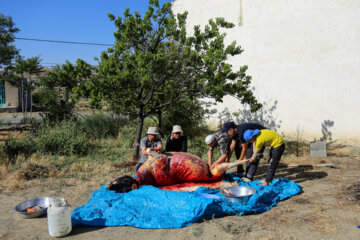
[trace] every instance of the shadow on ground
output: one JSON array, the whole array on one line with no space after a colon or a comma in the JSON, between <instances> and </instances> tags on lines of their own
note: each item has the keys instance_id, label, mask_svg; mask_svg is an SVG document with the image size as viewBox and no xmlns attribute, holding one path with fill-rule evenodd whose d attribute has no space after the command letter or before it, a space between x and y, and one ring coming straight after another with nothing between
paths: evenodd
<instances>
[{"instance_id":1,"label":"shadow on ground","mask_svg":"<svg viewBox=\"0 0 360 240\"><path fill-rule=\"evenodd\" d=\"M313 171L314 169L313 165L306 165L288 166L290 165L280 163L277 168L275 176L277 178L281 178L285 177L292 181L295 181L296 183L300 183L305 181L324 178L325 177L329 175L326 172L322 171ZM259 167L257 171L258 174L256 174L258 178L266 178L267 164L266 164L259 166Z\"/></svg>"}]
</instances>

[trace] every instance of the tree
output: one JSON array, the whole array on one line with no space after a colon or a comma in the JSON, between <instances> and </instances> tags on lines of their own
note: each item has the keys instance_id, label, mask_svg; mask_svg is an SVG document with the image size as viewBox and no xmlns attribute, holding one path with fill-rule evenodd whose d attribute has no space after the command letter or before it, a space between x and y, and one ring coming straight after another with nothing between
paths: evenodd
<instances>
[{"instance_id":1,"label":"tree","mask_svg":"<svg viewBox=\"0 0 360 240\"><path fill-rule=\"evenodd\" d=\"M92 67L79 58L75 66L68 61L64 64L60 66L58 65L54 67L53 71L49 71L46 75L42 77L40 83L44 88L36 94L36 102L47 111L45 117L52 121L59 121L70 118L75 105L78 99L77 94L74 90L77 86L81 85L83 80L90 76Z\"/></svg>"},{"instance_id":2,"label":"tree","mask_svg":"<svg viewBox=\"0 0 360 240\"><path fill-rule=\"evenodd\" d=\"M171 3L166 3L160 8L158 0L150 0L148 10L143 18L138 12L131 14L129 8L124 12L124 16L116 18L110 13L109 17L118 29L114 34L116 42L113 47L102 53L97 71L88 83L87 89L91 89L91 95L94 103L100 103L102 99L109 104L110 109L117 113L123 114L138 120L138 125L134 143L133 159L138 157L140 139L145 118L157 114L166 107L177 104L181 99L197 99L208 97L220 103L225 95L231 95L252 106L253 111L262 106L258 103L249 87L251 82L251 77L245 74L247 67L243 66L237 71L233 71L231 65L225 61L230 57L241 53L242 49L234 42L226 47L224 43L225 34L220 32L220 28L230 28L235 25L227 22L223 19L209 20L209 24L202 31L199 26L194 26L194 33L189 37L186 31L186 21L187 13L174 15L171 10Z\"/></svg>"},{"instance_id":3,"label":"tree","mask_svg":"<svg viewBox=\"0 0 360 240\"><path fill-rule=\"evenodd\" d=\"M41 60L39 56L26 59L24 59L20 56L19 55L16 59L15 64L13 70L15 73L20 74L21 97L22 105L22 111L24 115L24 119L25 118L27 117L28 99L28 94L30 97L31 113L32 115L32 94L33 82L32 77L37 76L37 77L43 72L42 67L40 64ZM27 79L24 84L25 77L25 73L27 75Z\"/></svg>"},{"instance_id":4,"label":"tree","mask_svg":"<svg viewBox=\"0 0 360 240\"><path fill-rule=\"evenodd\" d=\"M12 43L14 42L15 38L14 34L19 31L19 29L14 27L15 24L13 22L11 17L7 17L0 13L0 76L1 78L3 74L2 71L6 72L7 68L11 65L12 61L18 53L18 51Z\"/></svg>"}]
</instances>

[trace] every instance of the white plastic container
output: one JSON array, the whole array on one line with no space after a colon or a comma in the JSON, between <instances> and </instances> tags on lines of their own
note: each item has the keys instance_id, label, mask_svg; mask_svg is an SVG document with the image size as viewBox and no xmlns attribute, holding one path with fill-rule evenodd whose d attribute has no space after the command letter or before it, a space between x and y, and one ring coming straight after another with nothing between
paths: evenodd
<instances>
[{"instance_id":1,"label":"white plastic container","mask_svg":"<svg viewBox=\"0 0 360 240\"><path fill-rule=\"evenodd\" d=\"M63 198L59 199L54 198L50 203L50 205L47 210L48 225L48 229L49 233L52 237L63 237L67 235L71 232L72 228L71 219L71 208Z\"/></svg>"}]
</instances>

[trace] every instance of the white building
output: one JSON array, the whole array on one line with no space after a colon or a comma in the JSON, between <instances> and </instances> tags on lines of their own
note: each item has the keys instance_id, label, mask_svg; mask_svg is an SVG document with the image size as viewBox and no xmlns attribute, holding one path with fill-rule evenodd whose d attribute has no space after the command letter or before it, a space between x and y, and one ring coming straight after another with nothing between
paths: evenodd
<instances>
[{"instance_id":1,"label":"white building","mask_svg":"<svg viewBox=\"0 0 360 240\"><path fill-rule=\"evenodd\" d=\"M360 140L360 111L358 105L360 101L360 0L304 0L300 1L292 0L174 0L173 5L174 13L189 11L187 22L190 33L194 25L206 25L208 18L223 17L228 21L237 25L227 32L228 44L234 40L245 50L240 56L229 60L236 70L241 65L248 65L248 74L252 76L252 84L255 88L255 95L260 102L269 102L278 101L275 112L281 122L279 132L283 132L287 136L294 136L299 128L303 133L302 137L311 140L322 136L321 125L326 120L334 121L334 125L329 129L334 139L348 138ZM226 107L233 111L238 111L239 107L232 98L227 98L219 109Z\"/></svg>"}]
</instances>

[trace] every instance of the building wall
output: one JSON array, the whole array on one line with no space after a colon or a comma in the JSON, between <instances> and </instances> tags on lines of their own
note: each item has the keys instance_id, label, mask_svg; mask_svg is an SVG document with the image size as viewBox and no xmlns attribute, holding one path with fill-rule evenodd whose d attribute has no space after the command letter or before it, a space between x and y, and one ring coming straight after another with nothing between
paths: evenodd
<instances>
[{"instance_id":1,"label":"building wall","mask_svg":"<svg viewBox=\"0 0 360 240\"><path fill-rule=\"evenodd\" d=\"M6 107L16 107L16 109L19 105L19 99L18 88L14 86L13 86L7 82L5 82L5 91L6 103Z\"/></svg>"},{"instance_id":2,"label":"building wall","mask_svg":"<svg viewBox=\"0 0 360 240\"><path fill-rule=\"evenodd\" d=\"M303 138L310 139L322 137L321 124L326 120L334 121L334 126L329 129L334 139L347 138L360 139L360 113L358 105L360 98L360 0L305 0L299 1L281 0L176 0L173 3L173 12L189 11L188 24L190 33L193 25L205 25L208 18L223 17L228 21L235 23L236 27L226 32L228 44L234 40L245 50L241 55L229 60L236 70L240 65L249 65L248 74L253 77L252 84L255 88L255 96L262 102L278 102L273 113L281 123L279 131L288 136L294 136L299 128ZM233 99L229 97L218 107L221 111L225 106L232 111L238 111L241 106Z\"/></svg>"}]
</instances>

